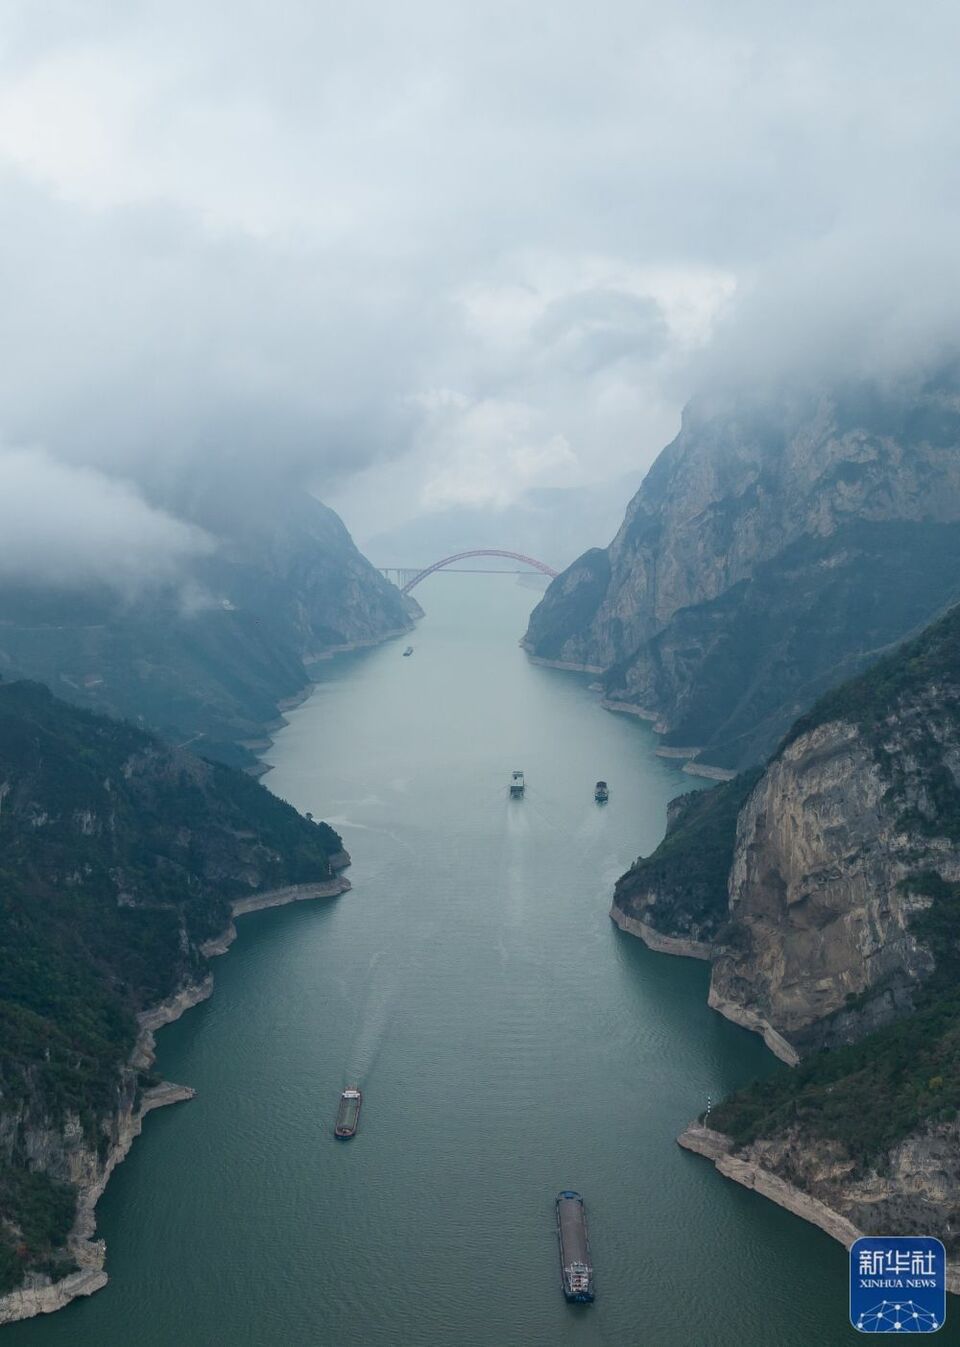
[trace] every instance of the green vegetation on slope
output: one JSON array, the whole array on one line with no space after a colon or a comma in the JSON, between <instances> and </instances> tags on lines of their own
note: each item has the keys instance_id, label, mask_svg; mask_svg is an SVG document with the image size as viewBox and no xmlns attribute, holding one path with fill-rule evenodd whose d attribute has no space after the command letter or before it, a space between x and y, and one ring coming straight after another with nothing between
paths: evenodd
<instances>
[{"instance_id":1,"label":"green vegetation on slope","mask_svg":"<svg viewBox=\"0 0 960 1347\"><path fill-rule=\"evenodd\" d=\"M853 521L824 537L802 538L716 598L678 611L667 628L644 646L645 685L658 690L647 694L649 708L662 710L671 727L664 740L667 745L704 745L701 761L736 769L766 759L800 713L869 666L877 655L936 617L957 598L960 572L960 524ZM625 663L610 670L605 678L608 695L615 698L629 694L632 653Z\"/></svg>"},{"instance_id":2,"label":"green vegetation on slope","mask_svg":"<svg viewBox=\"0 0 960 1347\"><path fill-rule=\"evenodd\" d=\"M69 1113L78 1117L87 1144L105 1153L109 1139L104 1124L137 1085L125 1067L136 1038L136 1013L168 996L204 972L198 945L226 927L232 899L266 888L327 878L341 839L328 826L309 821L243 774L171 749L149 734L59 702L40 684L0 684L0 1061L0 1268L38 1266L57 1243L53 1217L45 1235L30 1217L31 1203L59 1210L51 1178L29 1174L25 1132L59 1126Z\"/></svg>"},{"instance_id":3,"label":"green vegetation on slope","mask_svg":"<svg viewBox=\"0 0 960 1347\"><path fill-rule=\"evenodd\" d=\"M628 913L650 892L658 895L654 912L643 912L644 919L670 935L695 934L695 938L711 939L727 916L727 881L733 857L738 813L761 775L756 768L713 788L691 792L671 802L667 834L651 856L639 859L617 883L614 902Z\"/></svg>"},{"instance_id":4,"label":"green vegetation on slope","mask_svg":"<svg viewBox=\"0 0 960 1347\"><path fill-rule=\"evenodd\" d=\"M543 599L532 611L524 643L535 656L546 659L561 658L564 643L570 633L579 631L588 626L604 597L610 581L610 560L606 549L594 548L585 553L552 583Z\"/></svg>"},{"instance_id":5,"label":"green vegetation on slope","mask_svg":"<svg viewBox=\"0 0 960 1347\"><path fill-rule=\"evenodd\" d=\"M720 1104L711 1117L714 1124L743 1144L793 1128L813 1138L828 1137L841 1142L860 1167L881 1163L889 1149L926 1122L952 1121L960 1109L960 886L929 870L915 873L903 882L906 889L929 900L929 906L913 915L910 928L934 956L934 971L915 991L915 1014L865 1037L858 1044L815 1055L790 1072L779 1072L764 1082L753 1083ZM860 677L831 692L794 726L784 745L822 724L840 719L859 726L892 780L891 798L904 800L900 823L915 833L960 840L960 794L936 728L960 718L960 608L953 608L944 618ZM909 729L909 753L893 753L884 747L896 727ZM907 782L912 783L910 799L903 798Z\"/></svg>"},{"instance_id":6,"label":"green vegetation on slope","mask_svg":"<svg viewBox=\"0 0 960 1347\"><path fill-rule=\"evenodd\" d=\"M53 1255L62 1249L74 1221L76 1194L70 1185L51 1179L47 1174L4 1165L0 1167L0 1212L16 1214L17 1237L0 1237L0 1295L18 1287L27 1267L62 1277L73 1267Z\"/></svg>"},{"instance_id":7,"label":"green vegetation on slope","mask_svg":"<svg viewBox=\"0 0 960 1347\"><path fill-rule=\"evenodd\" d=\"M953 1120L960 1109L960 884L947 884L936 874L925 872L906 881L911 891L931 897L932 906L913 917L912 928L935 955L936 969L918 993L916 1014L869 1035L855 1045L816 1054L791 1071L779 1071L765 1081L753 1083L721 1103L712 1113L711 1124L743 1144L794 1128L811 1138L825 1137L841 1142L860 1168L880 1164L890 1149L925 1123Z\"/></svg>"},{"instance_id":8,"label":"green vegetation on slope","mask_svg":"<svg viewBox=\"0 0 960 1347\"><path fill-rule=\"evenodd\" d=\"M960 604L912 640L904 643L861 675L830 691L816 702L809 712L799 718L785 738L781 749L820 725L839 719L857 725L875 746L882 738L887 720L904 698L917 696L927 688L946 682L955 685L960 674ZM953 707L960 710L955 694L945 690Z\"/></svg>"}]
</instances>

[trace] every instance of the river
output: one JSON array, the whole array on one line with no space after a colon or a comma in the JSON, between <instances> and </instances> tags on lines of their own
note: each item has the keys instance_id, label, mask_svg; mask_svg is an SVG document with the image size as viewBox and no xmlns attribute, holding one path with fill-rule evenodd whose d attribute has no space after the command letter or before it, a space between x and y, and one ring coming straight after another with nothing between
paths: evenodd
<instances>
[{"instance_id":1,"label":"river","mask_svg":"<svg viewBox=\"0 0 960 1347\"><path fill-rule=\"evenodd\" d=\"M667 800L696 783L654 753L656 738L643 722L603 712L585 677L532 665L516 645L537 595L506 577L433 576L419 592L427 612L405 660L401 641L334 659L268 751L270 789L337 826L354 858L348 895L244 917L234 949L216 964L216 995L159 1035L159 1071L198 1090L196 1101L154 1113L98 1208L111 1280L106 1290L55 1315L6 1329L10 1347L408 1347L592 1347L833 1347L857 1338L847 1326L846 1253L825 1235L730 1181L674 1144L677 1132L713 1098L776 1065L758 1040L707 1010L707 965L651 953L607 918L614 879L663 835ZM591 1307L568 1306L560 1293L553 1196L567 1186L586 1196L598 1297ZM365 1093L359 1134L338 1144L331 1132L340 1088L357 1080ZM510 802L505 785L514 766L527 772L527 798ZM611 782L610 804L596 807L591 793L598 776Z\"/></svg>"}]
</instances>

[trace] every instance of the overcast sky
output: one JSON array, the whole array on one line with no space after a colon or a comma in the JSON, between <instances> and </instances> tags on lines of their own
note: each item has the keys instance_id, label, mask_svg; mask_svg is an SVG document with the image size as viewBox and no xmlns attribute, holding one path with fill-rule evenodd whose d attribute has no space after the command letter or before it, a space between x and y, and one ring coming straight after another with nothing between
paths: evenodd
<instances>
[{"instance_id":1,"label":"overcast sky","mask_svg":"<svg viewBox=\"0 0 960 1347\"><path fill-rule=\"evenodd\" d=\"M960 7L946 3L691 3L404 0L403 4L233 0L0 0L0 577L63 566L72 574L161 569L212 543L175 516L195 474L256 481L265 473L313 484L361 538L424 513L464 505L511 506L529 489L592 483L644 467L677 429L680 406L701 382L793 370L894 373L934 359L954 332L957 292ZM80 500L99 528L72 524Z\"/></svg>"}]
</instances>

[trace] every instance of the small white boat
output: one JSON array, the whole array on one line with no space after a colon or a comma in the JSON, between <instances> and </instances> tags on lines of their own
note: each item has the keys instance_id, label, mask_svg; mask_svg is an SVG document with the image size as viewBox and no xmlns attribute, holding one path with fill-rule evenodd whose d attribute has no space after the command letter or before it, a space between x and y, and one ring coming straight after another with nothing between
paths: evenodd
<instances>
[{"instance_id":1,"label":"small white boat","mask_svg":"<svg viewBox=\"0 0 960 1347\"><path fill-rule=\"evenodd\" d=\"M414 648L411 646L409 646L402 651L404 657L412 656Z\"/></svg>"},{"instance_id":2,"label":"small white boat","mask_svg":"<svg viewBox=\"0 0 960 1347\"><path fill-rule=\"evenodd\" d=\"M524 773L520 770L515 770L512 774L509 790L510 797L518 798L524 795L525 788Z\"/></svg>"}]
</instances>

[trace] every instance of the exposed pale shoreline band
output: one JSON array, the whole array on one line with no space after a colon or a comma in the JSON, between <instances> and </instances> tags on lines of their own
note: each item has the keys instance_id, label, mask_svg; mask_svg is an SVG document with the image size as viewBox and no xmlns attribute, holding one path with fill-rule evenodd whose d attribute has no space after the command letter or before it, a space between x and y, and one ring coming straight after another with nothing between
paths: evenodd
<instances>
[{"instance_id":1,"label":"exposed pale shoreline band","mask_svg":"<svg viewBox=\"0 0 960 1347\"><path fill-rule=\"evenodd\" d=\"M105 1241L95 1238L95 1207L115 1167L125 1158L135 1138L141 1133L144 1116L154 1109L194 1098L196 1092L192 1087L164 1081L142 1093L139 1107L120 1120L118 1139L110 1149L102 1171L95 1182L79 1190L76 1222L66 1244L79 1270L53 1283L23 1287L0 1298L0 1325L60 1310L76 1298L92 1294L107 1285ZM235 919L249 913L311 899L336 896L350 889L350 882L339 873L329 880L262 891L232 902L230 922L223 932L200 948L207 958L224 953L236 939ZM165 1001L142 1012L138 1017L139 1032L128 1065L140 1071L151 1068L155 1059L155 1032L210 996L215 983L210 972L200 982L188 984ZM330 858L331 869L342 870L350 864L349 854L343 850Z\"/></svg>"}]
</instances>

